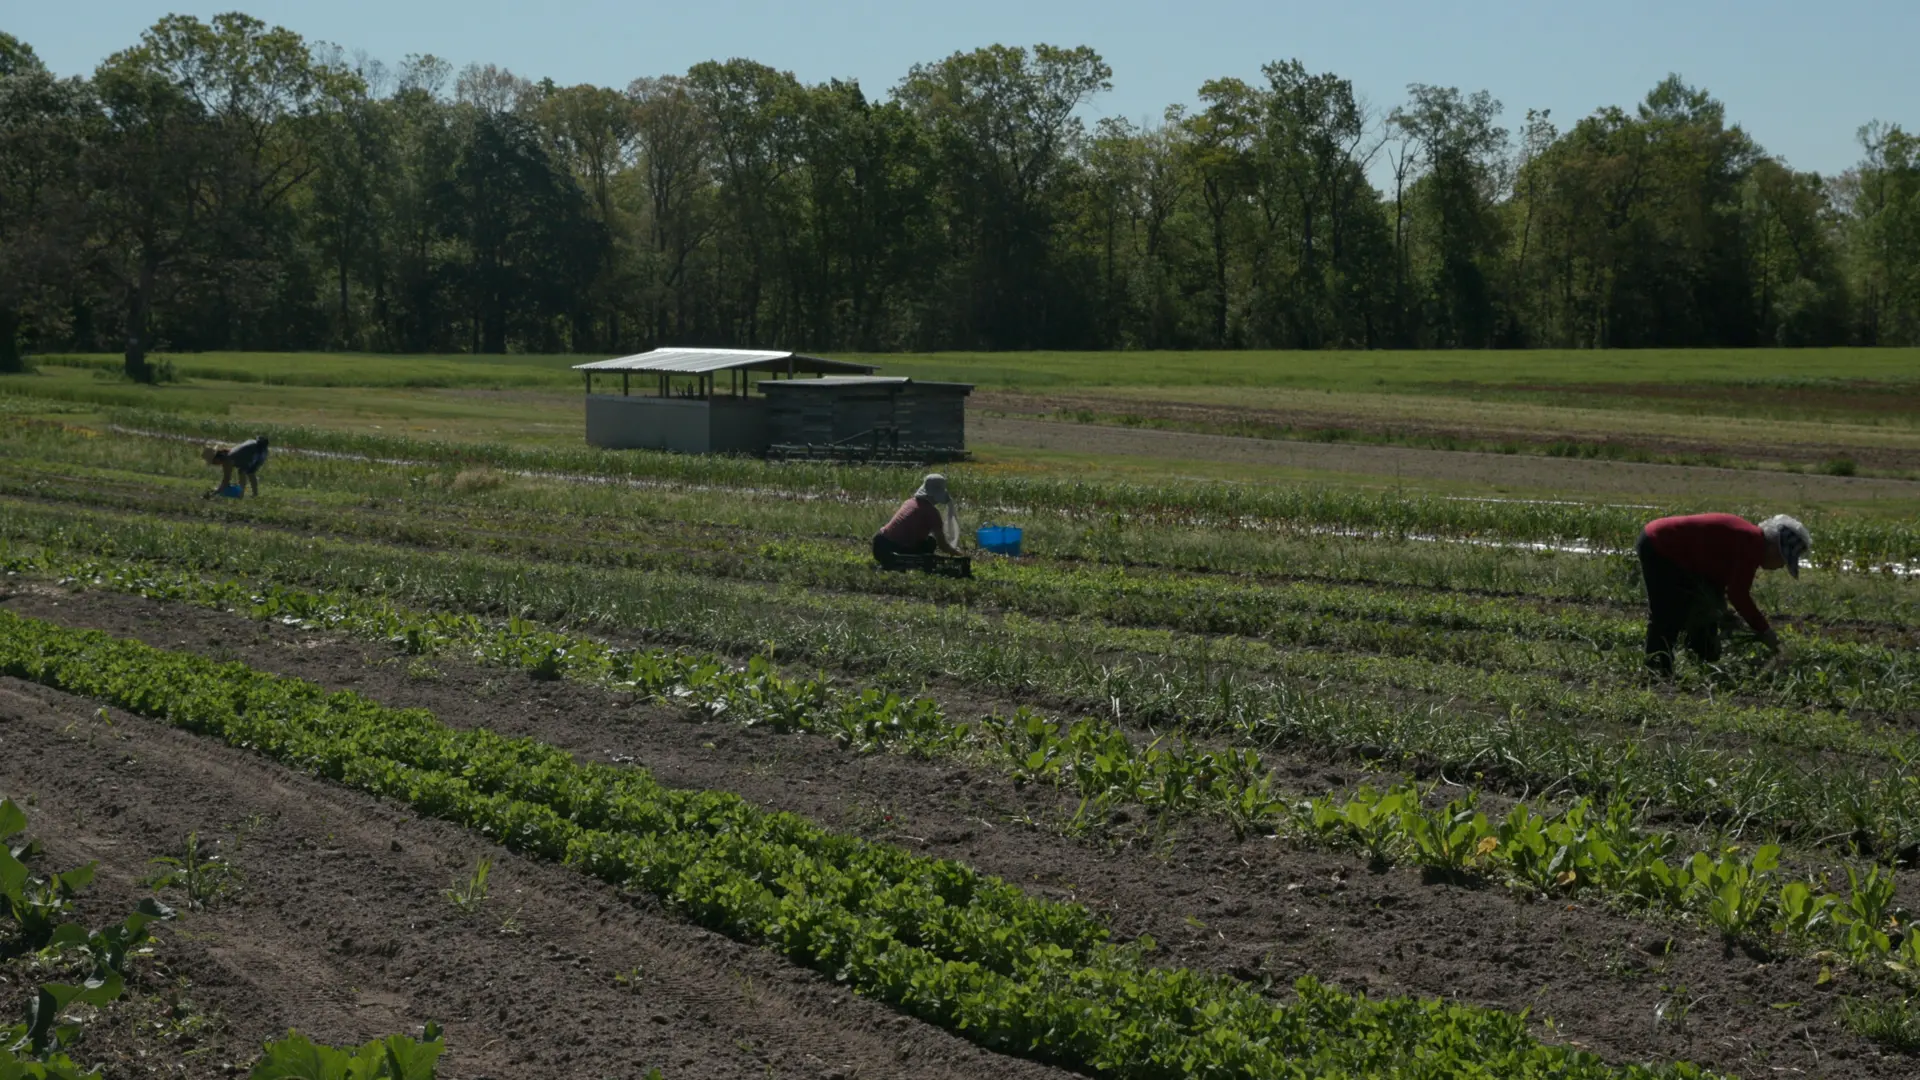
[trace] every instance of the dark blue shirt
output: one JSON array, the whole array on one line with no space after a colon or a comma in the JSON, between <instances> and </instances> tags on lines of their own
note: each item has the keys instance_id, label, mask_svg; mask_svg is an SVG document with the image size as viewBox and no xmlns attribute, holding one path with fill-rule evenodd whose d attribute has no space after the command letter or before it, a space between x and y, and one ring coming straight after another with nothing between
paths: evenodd
<instances>
[{"instance_id":1,"label":"dark blue shirt","mask_svg":"<svg viewBox=\"0 0 1920 1080\"><path fill-rule=\"evenodd\" d=\"M259 439L251 439L232 448L228 456L232 465L241 472L250 473L257 471L265 462L268 450L264 441Z\"/></svg>"}]
</instances>

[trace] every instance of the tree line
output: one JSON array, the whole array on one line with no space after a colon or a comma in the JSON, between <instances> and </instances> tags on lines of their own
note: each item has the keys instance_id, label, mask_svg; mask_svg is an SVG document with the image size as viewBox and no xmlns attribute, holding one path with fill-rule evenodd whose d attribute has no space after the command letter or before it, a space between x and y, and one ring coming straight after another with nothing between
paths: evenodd
<instances>
[{"instance_id":1,"label":"tree line","mask_svg":"<svg viewBox=\"0 0 1920 1080\"><path fill-rule=\"evenodd\" d=\"M844 80L812 84L751 60L712 62L616 88L529 81L502 69L414 56L391 68L240 14L164 18L86 78L55 76L25 43L0 32L0 368L47 349L124 351L129 375L149 377L149 351L210 349L622 353L665 343L871 351L965 349L1682 347L1920 343L1920 139L1890 123L1861 128L1859 164L1836 177L1798 171L1764 151L1707 92L1669 76L1632 109L1606 107L1564 129L1542 111L1510 133L1489 93L1415 84L1394 108L1370 110L1345 78L1278 61L1251 78L1216 78L1153 124L1080 119L1112 74L1091 48L991 46L912 67L883 100Z\"/></svg>"}]
</instances>

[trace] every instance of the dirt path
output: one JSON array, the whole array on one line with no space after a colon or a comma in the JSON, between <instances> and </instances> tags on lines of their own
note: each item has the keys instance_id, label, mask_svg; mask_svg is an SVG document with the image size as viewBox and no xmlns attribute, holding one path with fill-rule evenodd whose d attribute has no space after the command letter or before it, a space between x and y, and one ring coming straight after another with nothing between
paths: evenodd
<instances>
[{"instance_id":1,"label":"dirt path","mask_svg":"<svg viewBox=\"0 0 1920 1080\"><path fill-rule=\"evenodd\" d=\"M1884 1057L1836 1024L1833 983L1816 989L1810 962L1752 957L1671 922L1622 917L1588 905L1532 903L1498 892L1427 883L1413 870L1373 873L1353 858L1262 838L1238 842L1212 826L1157 840L1120 824L1102 842L1067 840L1060 831L1074 806L1051 792L1015 789L1002 775L887 755L855 757L816 737L694 723L677 710L632 703L597 689L435 659L430 673L388 649L228 615L105 593L70 595L32 589L5 601L16 612L223 657L400 705L427 707L452 724L482 724L565 746L585 760L633 762L670 784L724 790L846 830L966 862L1045 895L1077 900L1102 913L1121 935L1152 934L1168 961L1286 985L1308 972L1353 990L1446 996L1553 1018L1558 1036L1619 1060L1690 1058L1752 1075L1907 1076L1914 1061ZM798 1017L834 1016L810 977L742 966L749 958L782 969L772 958L627 908L565 870L503 859L517 888L532 880L544 891L524 912L604 904L631 936L596 946L602 924L582 916L552 950L601 957L658 933L657 952L637 961L645 972L687 949L692 970L748 972L756 985L777 986ZM444 925L455 923L437 890L487 848L431 824L410 823L435 838L416 864L391 868L385 890ZM520 940L453 926L475 950L460 970L491 973L496 963L521 965L534 978L567 976L568 962L533 962ZM595 966L597 989L568 1007L586 1023L608 1008L623 1031L637 1010L610 982L632 952ZM376 866L400 856L381 847L406 815L376 806L355 857ZM763 1027L731 1038L804 1057L811 1029L800 1023L788 1036ZM966 1060L966 1051L915 1025L911 1030L935 1043L914 1057L924 1070ZM870 1063L891 1030L879 1009L853 1026ZM256 763L249 772L281 776L277 786L351 803L353 797ZM145 843L165 843L220 816L184 817L176 811ZM1338 786L1348 779L1304 760L1289 767L1302 787ZM498 999L469 987L448 1016L484 1014ZM540 1055L547 1039L525 1015L515 1027ZM1690 1003L1684 1024L1656 1019L1656 1010ZM741 1070L758 1060L715 1037ZM691 994L741 987L717 975ZM363 941L391 940L364 926L341 931ZM142 737L172 743L186 738L142 727ZM75 774L53 767L48 783L72 782ZM671 1011L664 1038L683 1037ZM429 1011L411 1000L405 1015L417 1020ZM670 1077L693 1075L660 1058ZM860 1075L901 1075L893 1064ZM715 1021L747 1030L746 1017ZM147 775L122 785L147 789Z\"/></svg>"},{"instance_id":2,"label":"dirt path","mask_svg":"<svg viewBox=\"0 0 1920 1080\"><path fill-rule=\"evenodd\" d=\"M1706 501L1715 499L1764 501L1790 505L1841 500L1920 499L1920 482L1901 480L1559 458L1357 444L1275 440L1001 417L969 416L968 437L972 445L1036 449L1103 456L1148 458L1164 463L1191 461L1317 471L1370 478L1454 481L1508 489L1568 491Z\"/></svg>"}]
</instances>

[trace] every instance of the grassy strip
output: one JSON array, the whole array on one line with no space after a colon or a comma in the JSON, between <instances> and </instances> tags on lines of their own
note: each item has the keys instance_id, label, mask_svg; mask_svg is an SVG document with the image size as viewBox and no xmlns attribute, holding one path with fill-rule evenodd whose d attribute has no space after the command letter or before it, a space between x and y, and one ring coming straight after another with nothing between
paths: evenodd
<instances>
[{"instance_id":1,"label":"grassy strip","mask_svg":"<svg viewBox=\"0 0 1920 1080\"><path fill-rule=\"evenodd\" d=\"M1199 420L1163 415L1062 407L1042 415L1042 419L1086 425L1171 431L1272 441L1407 447L1432 450L1535 456L1548 458L1804 472L1800 464L1707 452L1656 451L1630 442L1572 439L1517 433L1504 439L1481 439L1450 432L1327 424L1307 425L1250 418ZM1820 471L1836 475L1877 474L1858 470L1850 458L1832 458ZM1015 419L1031 418L1031 414L1007 413Z\"/></svg>"},{"instance_id":2,"label":"grassy strip","mask_svg":"<svg viewBox=\"0 0 1920 1080\"><path fill-rule=\"evenodd\" d=\"M1151 654L1192 651L1192 635L1252 636L1215 643L1212 660L1254 675L1336 681L1361 691L1386 687L1487 704L1503 715L1517 708L1601 722L1739 732L1811 749L1912 757L1907 736L1863 732L1860 720L1910 710L1920 698L1920 662L1911 650L1793 631L1788 665L1764 670L1735 661L1713 669L1683 663L1679 697L1647 689L1639 656L1640 623L1580 609L1551 609L1512 600L1300 582L1270 584L1086 568L1069 564L984 562L973 582L884 573L847 546L806 541L763 543L727 530L647 529L649 544L627 531L554 536L555 519L474 521L473 508L439 504L437 516L248 503L241 507L216 506L194 499L175 503L178 513L220 521L236 516L264 524L434 549L481 550L538 560L616 566L828 590L872 593L1053 619L1071 618L1176 634L1118 635L1096 626L1072 629L1095 652L1138 649ZM169 505L145 499L122 500L63 484L66 496L85 503L124 501L146 509ZM1495 682L1459 677L1463 668L1503 676ZM44 493L41 483L12 486L0 478L0 489Z\"/></svg>"},{"instance_id":3,"label":"grassy strip","mask_svg":"<svg viewBox=\"0 0 1920 1080\"><path fill-rule=\"evenodd\" d=\"M974 725L950 722L932 698L907 698L877 689L846 692L822 676L785 678L765 656L739 666L714 655L624 650L589 637L561 632L516 617L490 623L468 615L414 612L381 598L203 577L154 567L0 559L6 569L64 573L63 583L218 609L394 644L415 655L451 653L485 664L519 668L538 678L572 678L694 708L710 719L827 735L856 753L885 749L919 755L986 756L1021 779L1071 787L1083 797L1082 820L1098 821L1112 805L1139 804L1160 815L1212 812L1227 818L1239 834L1277 829L1288 812L1257 752L1244 749L1206 751L1181 735L1138 748L1116 725L1088 717L1064 727L1024 709Z\"/></svg>"},{"instance_id":4,"label":"grassy strip","mask_svg":"<svg viewBox=\"0 0 1920 1080\"><path fill-rule=\"evenodd\" d=\"M1668 387L1677 407L1697 411L1703 400L1689 391L1824 389L1869 396L1910 393L1920 348L1854 347L1821 349L1700 349L1376 350L1354 351L1229 350L967 352L836 354L841 359L869 361L893 374L975 383L983 388L1057 387L1062 388L1155 387L1294 388L1385 393L1628 395L1644 407L1658 407L1669 395L1648 396L1649 388ZM567 366L581 362L581 354L421 355L320 352L221 352L159 354L177 363L246 369L260 376L294 374L338 380L342 385L375 386L442 370L468 377L472 386L497 369L547 371L555 384L575 392L580 380ZM114 354L46 354L42 362L122 363Z\"/></svg>"},{"instance_id":5,"label":"grassy strip","mask_svg":"<svg viewBox=\"0 0 1920 1080\"><path fill-rule=\"evenodd\" d=\"M1112 1076L1410 1076L1702 1077L1695 1065L1610 1066L1582 1051L1540 1044L1528 1034L1524 1017L1428 1000L1370 1000L1301 980L1294 1003L1280 1007L1233 980L1148 965L1149 942L1117 946L1084 907L1039 900L963 866L827 832L793 815L763 812L730 795L664 789L641 770L577 764L564 752L527 740L446 728L425 711L387 709L350 693L329 694L311 684L0 613L0 670L156 717L485 832L518 851L572 863L614 884L652 892L708 928L770 946L865 993L994 1048Z\"/></svg>"},{"instance_id":6,"label":"grassy strip","mask_svg":"<svg viewBox=\"0 0 1920 1080\"><path fill-rule=\"evenodd\" d=\"M185 412L222 415L228 412L227 402L178 394L158 395L149 388L118 380L113 380L102 374L97 382L85 383L39 379L29 376L0 378L0 412L63 412L96 413L104 409L123 409L168 416Z\"/></svg>"},{"instance_id":7,"label":"grassy strip","mask_svg":"<svg viewBox=\"0 0 1920 1080\"><path fill-rule=\"evenodd\" d=\"M990 622L961 611L934 608L908 626L893 621L895 605L760 590L697 579L398 552L229 529L156 525L91 516L86 520L38 531L32 540L63 550L106 552L219 571L325 585L439 609L533 617L560 624L612 627L676 643L751 653L774 641L782 655L891 677L898 686L940 673L1018 693L1051 686L1080 701L1108 704L1122 716L1165 716L1257 746L1304 746L1463 777L1518 792L1559 789L1662 806L1728 827L1824 842L1845 841L1871 853L1893 851L1920 840L1920 778L1906 762L1807 761L1759 744L1742 753L1694 743L1613 738L1554 720L1383 704L1222 671L1210 653L1170 657L1164 670L1089 649L1068 627L1007 619ZM1461 668L1455 679L1500 679Z\"/></svg>"},{"instance_id":8,"label":"grassy strip","mask_svg":"<svg viewBox=\"0 0 1920 1080\"><path fill-rule=\"evenodd\" d=\"M205 471L188 443L149 440L137 460L129 460L123 441L45 427L24 426L0 436L10 452L4 483L8 491L65 501L274 522L448 547L522 550L530 555L646 567L690 553L701 555L720 573L754 574L767 546L778 552L797 538L819 538L815 545L845 559L885 513L871 504L736 491L718 499L709 491L660 486L537 483L485 468L465 471L448 465L411 467L297 455L276 458L270 500L208 505L193 497L205 491ZM1111 518L1083 520L1053 515L1019 515L1035 550L1048 554L1023 563L1071 570L1088 563L1139 570L1134 576L1168 577L1168 570L1234 575L1233 587L1247 585L1246 575L1418 588L1457 600L1465 590L1511 594L1532 601L1549 598L1637 608L1644 604L1633 560L1462 544L1356 539L1325 534L1146 526ZM1884 574L1819 574L1800 581L1769 574L1761 583L1760 602L1799 615L1885 626L1920 622L1920 584Z\"/></svg>"},{"instance_id":9,"label":"grassy strip","mask_svg":"<svg viewBox=\"0 0 1920 1080\"><path fill-rule=\"evenodd\" d=\"M1220 483L1143 484L999 475L988 471L960 469L971 504L994 511L1013 510L1046 516L1123 517L1137 522L1262 531L1331 528L1362 531L1392 538L1418 534L1524 542L1586 542L1609 548L1627 549L1652 513L1636 508L1581 503L1495 502L1364 491L1328 485L1250 486ZM769 463L755 459L623 451L532 449L344 433L296 427L244 426L222 420L139 413L114 413L115 421L129 427L207 438L237 439L265 431L280 445L438 464L485 465L507 470L779 492L836 499L892 500L913 489L915 470L800 463ZM1807 524L1819 539L1816 560L1920 562L1920 523L1810 514Z\"/></svg>"},{"instance_id":10,"label":"grassy strip","mask_svg":"<svg viewBox=\"0 0 1920 1080\"><path fill-rule=\"evenodd\" d=\"M204 471L188 445L159 443L135 466L114 443L80 438L33 439L18 431L5 439L15 452L1 481L13 492L60 500L360 532L374 539L430 533L440 547L522 543L528 553L632 566L655 556L671 560L701 553L747 559L741 565L700 568L752 574L770 559L787 565L763 569L784 576L801 569L838 572L867 562L858 539L871 514L835 503L817 505L743 495L720 502L706 493L523 484L497 472L460 473L295 457L275 471L275 499L208 505L190 497L205 492ZM1292 581L1276 586L1202 576L1126 572L1123 561L1097 570L1078 557L989 562L989 579L969 585L910 577L872 577L872 581L920 591L930 587L994 589L1014 584L1005 601L1048 581L1097 586L1119 606L1109 610L1088 607L1099 599L1080 587L1075 596L1048 595L1043 613L1118 616L1137 608L1153 619L1187 593L1196 602L1178 607L1188 629L1206 632L1255 632L1272 611L1330 611L1328 600L1288 600L1302 590L1339 591L1337 605L1425 603L1452 629L1472 625L1471 612L1499 602L1442 588L1433 597L1379 596L1364 601L1364 575L1345 586ZM1612 560L1558 559L1556 577L1587 564L1603 568L1609 585L1590 599L1639 606L1637 573ZM1901 599L1884 587L1863 598L1849 617L1881 613ZM1529 633L1552 627L1527 605L1507 603L1496 617L1502 624L1533 614ZM1856 579L1826 577L1817 587L1796 581L1792 605ZM1360 545L1340 542L1339 561L1352 564L1357 548L1397 548L1389 543ZM1528 582L1528 600L1552 593L1548 581ZM367 524L341 519L348 508L375 519ZM1079 545L1082 537L1054 536L1051 541ZM1602 582L1582 578L1588 589Z\"/></svg>"},{"instance_id":11,"label":"grassy strip","mask_svg":"<svg viewBox=\"0 0 1920 1080\"><path fill-rule=\"evenodd\" d=\"M579 389L580 379L569 367L583 358L575 356L402 356L354 353L298 354L292 353L151 354L150 362L165 366L179 378L278 386L428 388L513 388L536 387L570 391ZM118 377L124 369L124 359L113 355L54 353L34 358L41 365L84 369Z\"/></svg>"}]
</instances>

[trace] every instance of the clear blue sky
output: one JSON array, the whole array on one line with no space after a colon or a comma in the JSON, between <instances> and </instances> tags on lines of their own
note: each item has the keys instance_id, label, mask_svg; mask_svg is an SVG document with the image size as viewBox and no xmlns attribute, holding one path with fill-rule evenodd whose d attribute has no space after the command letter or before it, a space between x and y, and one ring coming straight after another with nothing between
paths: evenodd
<instances>
[{"instance_id":1,"label":"clear blue sky","mask_svg":"<svg viewBox=\"0 0 1920 1080\"><path fill-rule=\"evenodd\" d=\"M537 3L496 0L260 0L205 5L194 0L81 0L65 4L10 0L0 26L29 42L60 73L84 73L170 10L206 17L236 8L299 33L393 62L411 52L433 53L454 63L493 62L529 78L623 86L634 77L682 72L699 60L745 57L791 71L806 81L853 76L875 97L890 89L911 65L990 43L1092 45L1114 69L1114 89L1095 104L1092 114L1154 119L1169 102L1192 102L1202 81L1227 74L1256 79L1262 62L1288 58L1349 78L1368 102L1383 110L1401 101L1409 81L1489 90L1506 105L1509 128L1530 108L1549 108L1562 128L1604 104L1632 105L1671 70L1710 90L1760 143L1798 168L1834 173L1856 161L1855 129L1874 118L1920 127L1920 72L1913 46L1920 38L1920 0L1614 0L1608 3L1400 0L1299 3L1292 0L815 0L561 0Z\"/></svg>"}]
</instances>

